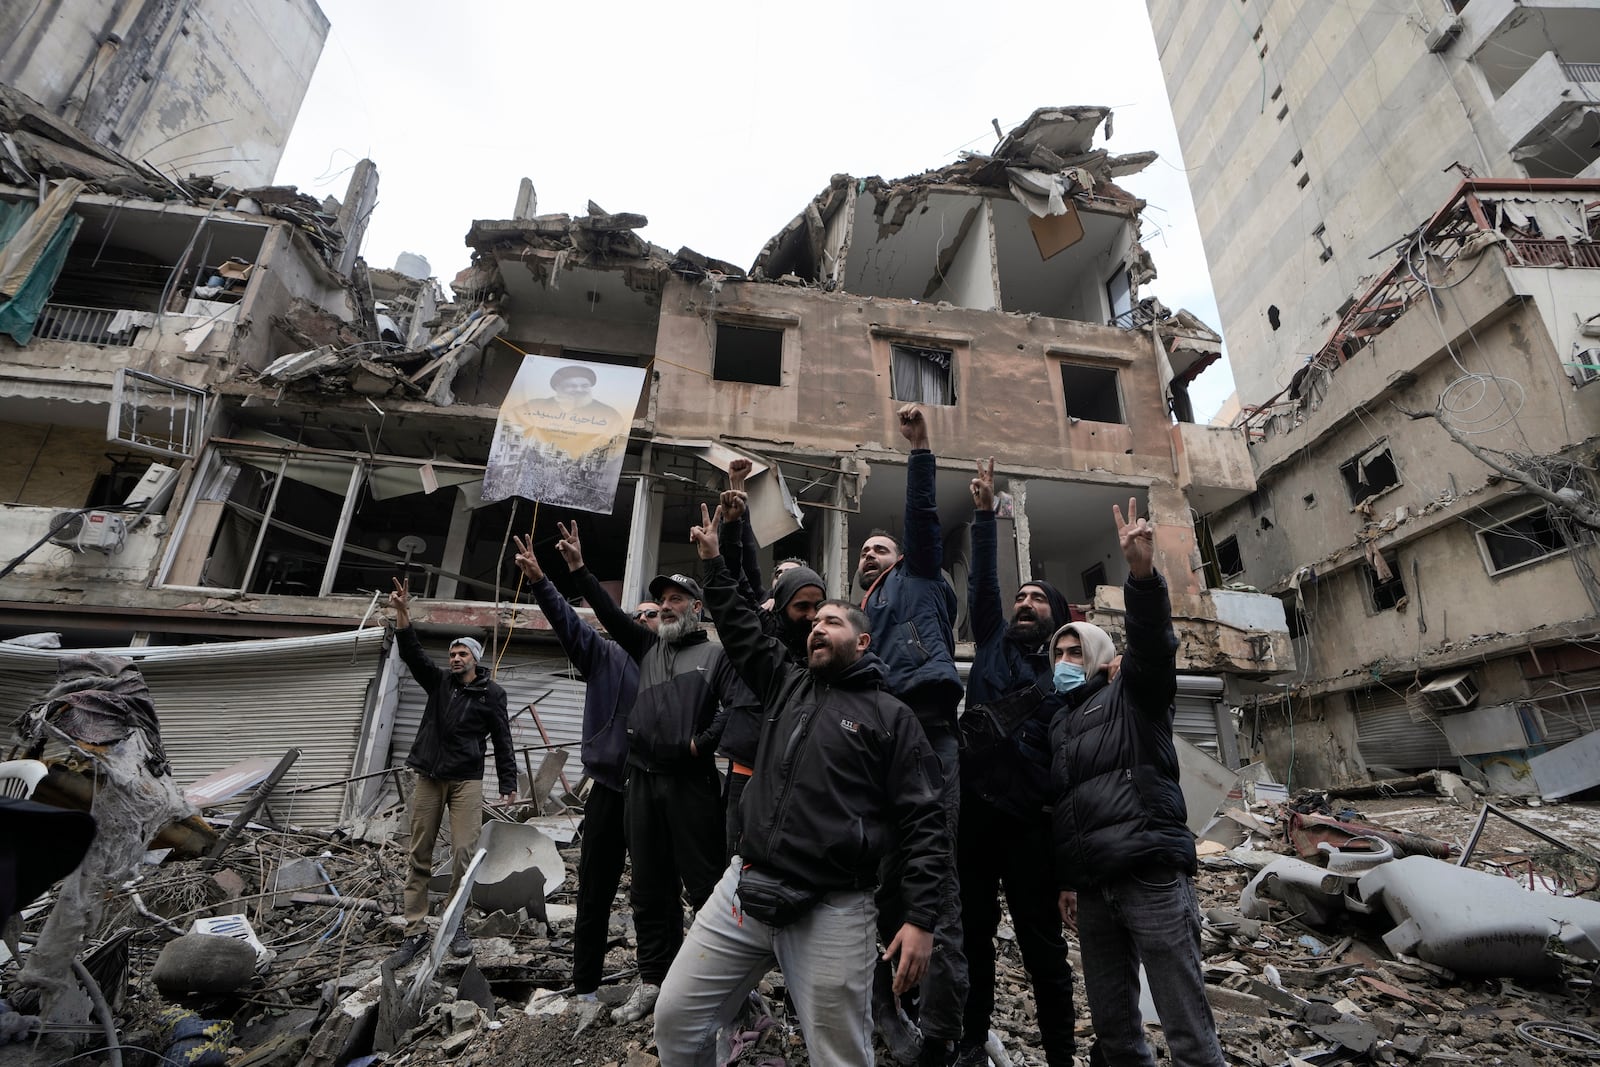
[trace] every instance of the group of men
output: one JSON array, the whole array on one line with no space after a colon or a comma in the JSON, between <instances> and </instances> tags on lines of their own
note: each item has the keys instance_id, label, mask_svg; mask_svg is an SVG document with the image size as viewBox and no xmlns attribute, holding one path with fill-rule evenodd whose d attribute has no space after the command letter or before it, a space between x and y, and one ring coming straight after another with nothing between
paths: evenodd
<instances>
[{"instance_id":1,"label":"group of men","mask_svg":"<svg viewBox=\"0 0 1600 1067\"><path fill-rule=\"evenodd\" d=\"M1033 992L1046 1062L1056 1067L1075 1061L1072 981L1064 930L1077 933L1099 1061L1153 1065L1139 1010L1141 962L1175 1065L1223 1063L1201 976L1194 842L1187 828L1172 732L1177 646L1165 582L1153 566L1153 528L1135 509L1112 509L1127 570L1125 653L1097 626L1072 620L1065 596L1044 580L1023 583L1007 616L999 583L993 459L970 482L974 508L968 602L976 654L964 692L953 655L957 595L944 573L933 454L923 410L908 404L897 417L910 451L901 536L875 530L862 547L853 599L828 599L823 578L799 561L784 561L769 586L757 569L740 461L718 503L690 532L704 574L659 576L650 585L651 601L624 612L585 567L577 524L559 526L557 549L611 641L582 621L544 573L530 539L517 539L515 562L587 687L581 756L591 783L582 832L573 979L576 995L593 1000L601 979L611 905L628 855L640 979L612 1017L626 1023L654 1012L657 1051L664 1066L715 1064L717 1039L770 967L779 967L814 1063L871 1064L874 1026L899 1063L983 1064L994 998L994 946L1002 887ZM427 711L472 724L474 675L456 671L457 650L479 657L469 638L451 644L452 673L427 673L396 589L402 653L419 680L438 689ZM418 786L412 877L417 878L421 832L430 859L439 806ZM491 736L504 793L510 761L497 726L477 735L478 768ZM439 767L414 753L409 763L423 780ZM716 622L719 645L702 628L706 613ZM694 909L686 936L681 897Z\"/></svg>"}]
</instances>

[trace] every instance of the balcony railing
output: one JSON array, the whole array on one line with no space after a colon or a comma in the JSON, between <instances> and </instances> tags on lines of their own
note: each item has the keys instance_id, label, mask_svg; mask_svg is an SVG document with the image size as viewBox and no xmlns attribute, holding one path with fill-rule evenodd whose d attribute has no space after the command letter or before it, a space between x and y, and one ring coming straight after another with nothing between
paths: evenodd
<instances>
[{"instance_id":1,"label":"balcony railing","mask_svg":"<svg viewBox=\"0 0 1600 1067\"><path fill-rule=\"evenodd\" d=\"M1513 259L1521 265L1538 267L1555 266L1593 268L1600 268L1600 245L1588 243L1570 244L1563 240L1511 238L1507 241L1513 253Z\"/></svg>"},{"instance_id":2,"label":"balcony railing","mask_svg":"<svg viewBox=\"0 0 1600 1067\"><path fill-rule=\"evenodd\" d=\"M1600 63L1562 62L1561 66L1568 79L1574 82L1600 82Z\"/></svg>"},{"instance_id":3,"label":"balcony railing","mask_svg":"<svg viewBox=\"0 0 1600 1067\"><path fill-rule=\"evenodd\" d=\"M37 339L69 341L112 346L131 346L136 338L138 323L132 319L139 313L129 311L56 304L45 304L35 324L33 336Z\"/></svg>"}]
</instances>

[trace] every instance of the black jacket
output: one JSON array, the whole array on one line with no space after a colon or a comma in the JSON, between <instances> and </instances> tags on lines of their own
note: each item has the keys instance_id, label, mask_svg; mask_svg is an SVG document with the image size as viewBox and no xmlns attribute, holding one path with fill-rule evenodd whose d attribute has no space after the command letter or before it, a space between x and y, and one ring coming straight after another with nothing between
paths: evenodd
<instances>
[{"instance_id":1,"label":"black jacket","mask_svg":"<svg viewBox=\"0 0 1600 1067\"><path fill-rule=\"evenodd\" d=\"M592 780L619 792L625 785L628 748L627 717L638 695L638 665L615 643L581 620L547 576L532 586L533 595L571 662L584 677L585 687L581 748L583 770Z\"/></svg>"},{"instance_id":2,"label":"black jacket","mask_svg":"<svg viewBox=\"0 0 1600 1067\"><path fill-rule=\"evenodd\" d=\"M396 631L400 656L419 685L429 694L418 733L405 764L429 778L452 781L481 780L488 739L493 738L499 794L515 794L519 788L505 691L479 666L473 683L463 686L454 674L437 666L426 654L413 626Z\"/></svg>"},{"instance_id":3,"label":"black jacket","mask_svg":"<svg viewBox=\"0 0 1600 1067\"><path fill-rule=\"evenodd\" d=\"M1032 686L1045 694L1036 711L1011 734L986 751L965 750L960 757L962 786L1007 815L1020 819L1036 819L1050 802L1050 723L1063 702L1054 692L1047 634L1069 621L1070 608L1064 596L1045 581L1028 582L1044 591L1051 605L1052 623L1046 630L1046 641L1029 650L1010 638L998 578L998 550L995 511L976 511L971 531L972 550L968 584L969 615L976 649L967 687L966 706L969 710Z\"/></svg>"},{"instance_id":4,"label":"black jacket","mask_svg":"<svg viewBox=\"0 0 1600 1067\"><path fill-rule=\"evenodd\" d=\"M1053 818L1057 873L1067 889L1105 884L1135 873L1182 870L1192 875L1196 869L1195 839L1189 830L1173 734L1177 644L1165 580L1157 573L1144 581L1129 577L1124 587L1127 644L1120 675L1109 684L1086 685L1052 723L1052 771L1057 793Z\"/></svg>"},{"instance_id":5,"label":"black jacket","mask_svg":"<svg viewBox=\"0 0 1600 1067\"><path fill-rule=\"evenodd\" d=\"M704 629L673 643L662 642L656 633L621 610L587 568L573 572L582 593L607 632L639 666L637 696L627 716L630 767L653 773L689 773L716 774L714 754L730 716L757 716L756 700L740 680L722 648L712 643Z\"/></svg>"},{"instance_id":6,"label":"black jacket","mask_svg":"<svg viewBox=\"0 0 1600 1067\"><path fill-rule=\"evenodd\" d=\"M724 647L747 683L762 696L765 714L753 777L743 793L739 853L744 862L798 885L824 891L875 886L882 859L896 849L907 856L901 888L906 921L932 931L938 912L940 878L951 862L937 784L936 760L912 711L883 688L884 671L877 657L868 652L839 678L827 683L792 661L780 642L763 634L755 612L740 600L732 576L719 559L709 562L704 595L716 614Z\"/></svg>"}]
</instances>

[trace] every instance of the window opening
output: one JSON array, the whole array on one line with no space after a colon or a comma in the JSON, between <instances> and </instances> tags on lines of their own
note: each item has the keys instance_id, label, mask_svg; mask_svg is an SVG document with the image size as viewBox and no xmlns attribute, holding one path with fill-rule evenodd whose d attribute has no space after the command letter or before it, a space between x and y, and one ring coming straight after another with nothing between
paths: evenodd
<instances>
[{"instance_id":1,"label":"window opening","mask_svg":"<svg viewBox=\"0 0 1600 1067\"><path fill-rule=\"evenodd\" d=\"M1062 363L1062 378L1067 413L1070 417L1090 421L1110 423L1125 423L1120 397L1116 370Z\"/></svg>"},{"instance_id":2,"label":"window opening","mask_svg":"<svg viewBox=\"0 0 1600 1067\"><path fill-rule=\"evenodd\" d=\"M1397 608L1405 598L1406 592L1401 577L1397 554L1390 552L1384 552L1375 557L1380 566L1375 566L1370 562L1364 565L1367 578L1371 608L1375 613Z\"/></svg>"},{"instance_id":3,"label":"window opening","mask_svg":"<svg viewBox=\"0 0 1600 1067\"><path fill-rule=\"evenodd\" d=\"M951 350L898 344L891 344L891 395L897 400L941 406L949 406L955 403L953 379L953 355Z\"/></svg>"},{"instance_id":4,"label":"window opening","mask_svg":"<svg viewBox=\"0 0 1600 1067\"><path fill-rule=\"evenodd\" d=\"M111 407L106 439L142 451L187 460L196 450L198 433L205 423L207 392L168 379L120 367L114 376Z\"/></svg>"},{"instance_id":5,"label":"window opening","mask_svg":"<svg viewBox=\"0 0 1600 1067\"><path fill-rule=\"evenodd\" d=\"M1098 562L1083 571L1081 576L1083 588L1083 595L1086 602L1092 602L1095 597L1096 589L1100 586L1108 584L1107 571L1103 562Z\"/></svg>"},{"instance_id":6,"label":"window opening","mask_svg":"<svg viewBox=\"0 0 1600 1067\"><path fill-rule=\"evenodd\" d=\"M718 323L713 362L713 376L714 380L773 386L782 385L782 356L785 330Z\"/></svg>"},{"instance_id":7,"label":"window opening","mask_svg":"<svg viewBox=\"0 0 1600 1067\"><path fill-rule=\"evenodd\" d=\"M1243 575L1244 569L1241 553L1236 536L1231 536L1216 544L1218 569L1224 581Z\"/></svg>"},{"instance_id":8,"label":"window opening","mask_svg":"<svg viewBox=\"0 0 1600 1067\"><path fill-rule=\"evenodd\" d=\"M1542 507L1516 516L1494 526L1480 530L1478 536L1485 557L1488 573L1495 575L1565 552L1569 544L1556 524L1548 507Z\"/></svg>"},{"instance_id":9,"label":"window opening","mask_svg":"<svg viewBox=\"0 0 1600 1067\"><path fill-rule=\"evenodd\" d=\"M1401 483L1397 468L1387 444L1381 443L1361 455L1341 465L1340 470L1349 491L1352 504L1357 505Z\"/></svg>"}]
</instances>

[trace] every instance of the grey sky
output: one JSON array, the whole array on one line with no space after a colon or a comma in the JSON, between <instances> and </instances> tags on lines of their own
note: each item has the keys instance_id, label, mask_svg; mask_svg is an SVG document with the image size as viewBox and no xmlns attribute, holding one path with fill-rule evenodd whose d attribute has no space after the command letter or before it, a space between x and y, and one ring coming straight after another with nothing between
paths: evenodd
<instances>
[{"instance_id":1,"label":"grey sky","mask_svg":"<svg viewBox=\"0 0 1600 1067\"><path fill-rule=\"evenodd\" d=\"M509 218L520 177L534 180L540 212L582 213L587 201L649 217L643 236L670 249L683 245L743 267L838 172L896 178L947 164L962 150L986 151L995 145L992 117L1007 131L1039 106L1104 105L1115 109L1112 152L1158 151L1162 159L1122 184L1148 201L1143 234L1160 276L1145 292L1221 328L1144 5L1136 0L1044 5L1006 0L828 7L782 3L720 5L711 9L653 3L565 3L319 0L333 27L276 178L315 194L342 196L351 164L368 155L380 169L380 197L364 251L373 265L390 266L402 250L423 254L445 282L470 259L462 239L472 218ZM1208 418L1233 389L1225 363L1218 362L1193 388L1197 417Z\"/></svg>"}]
</instances>

